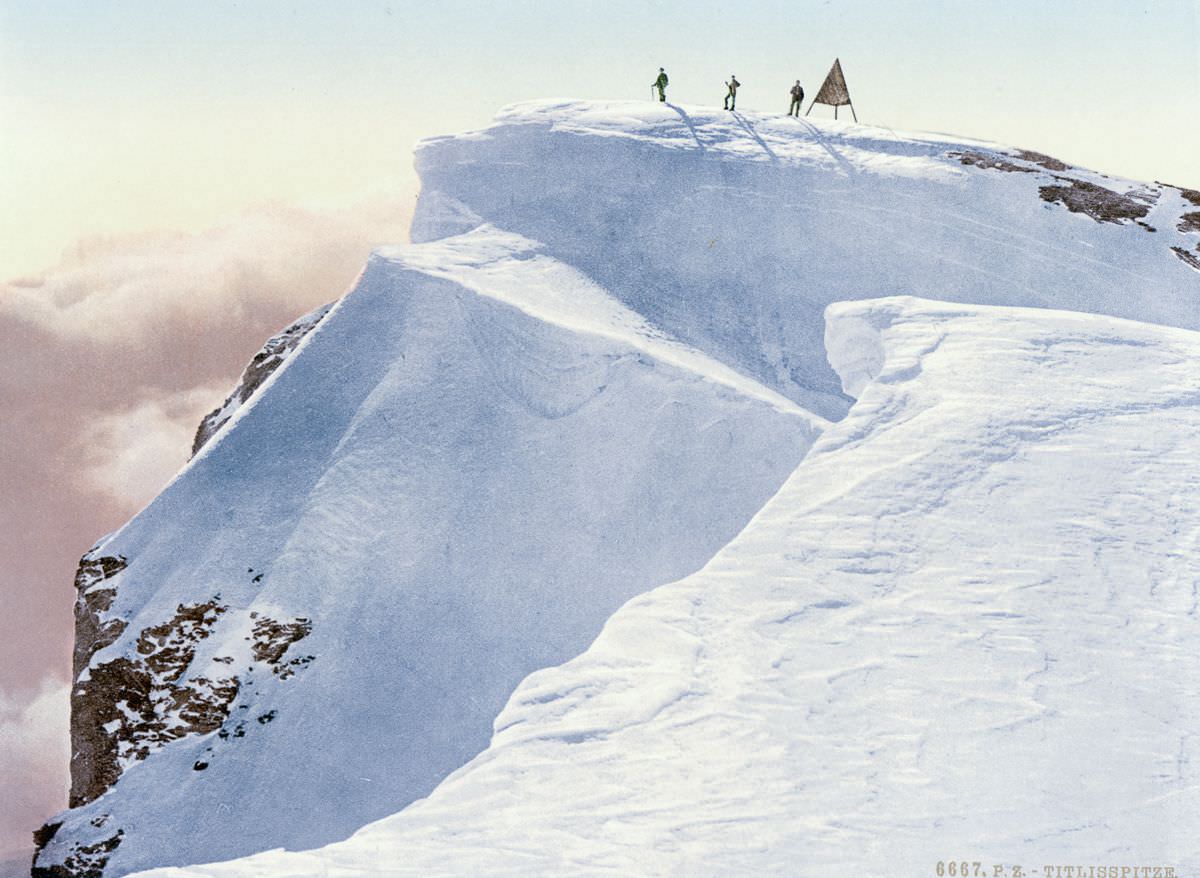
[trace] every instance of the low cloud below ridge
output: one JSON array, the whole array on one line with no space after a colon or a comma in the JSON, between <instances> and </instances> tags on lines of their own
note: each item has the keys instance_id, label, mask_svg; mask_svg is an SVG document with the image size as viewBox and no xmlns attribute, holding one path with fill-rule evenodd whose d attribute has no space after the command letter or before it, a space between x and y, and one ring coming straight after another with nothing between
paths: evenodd
<instances>
[{"instance_id":1,"label":"low cloud below ridge","mask_svg":"<svg viewBox=\"0 0 1200 878\"><path fill-rule=\"evenodd\" d=\"M254 353L269 336L316 306L339 297L355 279L373 246L407 241L412 197L379 200L342 212L316 212L286 207L261 208L200 234L157 233L81 242L59 265L40 275L0 284L0 559L0 596L7 612L0 614L0 802L0 861L31 849L31 831L65 803L69 749L67 738L67 686L73 637L73 576L79 556L149 501L187 459L199 418L223 400Z\"/></svg>"}]
</instances>

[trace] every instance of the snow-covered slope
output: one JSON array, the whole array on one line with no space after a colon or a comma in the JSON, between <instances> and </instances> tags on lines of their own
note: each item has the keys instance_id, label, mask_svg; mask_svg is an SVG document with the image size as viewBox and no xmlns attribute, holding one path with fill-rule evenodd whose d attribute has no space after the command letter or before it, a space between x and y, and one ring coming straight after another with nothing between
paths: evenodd
<instances>
[{"instance_id":1,"label":"snow-covered slope","mask_svg":"<svg viewBox=\"0 0 1200 878\"><path fill-rule=\"evenodd\" d=\"M1200 606L1200 380L1200 334L1063 312L969 306L894 298L831 306L827 334L831 364L859 399L844 420L826 432L780 492L701 572L632 600L617 612L583 656L525 679L496 721L492 746L423 801L324 850L301 854L270 853L222 866L163 871L163 878L287 875L706 875L883 876L936 874L937 862L954 859L1045 875L1046 864L1173 865L1180 876L1200 869Z\"/></svg>"},{"instance_id":2,"label":"snow-covered slope","mask_svg":"<svg viewBox=\"0 0 1200 878\"><path fill-rule=\"evenodd\" d=\"M464 238L376 255L356 288L326 316L148 509L91 553L81 572L79 675L73 705L73 804L40 853L41 868L60 863L77 875L102 860L110 873L336 840L417 798L487 745L493 718L525 674L570 658L586 647L611 612L636 593L694 571L740 530L800 461L824 421L700 353L654 333L593 284L520 238L483 229Z\"/></svg>"},{"instance_id":3,"label":"snow-covered slope","mask_svg":"<svg viewBox=\"0 0 1200 878\"><path fill-rule=\"evenodd\" d=\"M253 395L256 390L278 369L297 348L306 335L323 319L332 306L324 305L305 315L268 340L247 366L239 383L222 404L203 418L194 437L192 452L193 456L222 428Z\"/></svg>"},{"instance_id":4,"label":"snow-covered slope","mask_svg":"<svg viewBox=\"0 0 1200 878\"><path fill-rule=\"evenodd\" d=\"M822 308L835 301L899 294L980 303L1066 308L1200 329L1200 191L1109 178L1036 153L939 136L908 134L867 126L669 104L559 101L516 105L500 113L495 125L479 133L427 140L416 151L424 189L413 226L413 240L429 240L486 222L544 243L547 252L582 271L656 326L828 417L841 417L849 404L822 354Z\"/></svg>"},{"instance_id":5,"label":"snow-covered slope","mask_svg":"<svg viewBox=\"0 0 1200 878\"><path fill-rule=\"evenodd\" d=\"M41 875L123 874L134 869L231 857L274 846L311 847L337 840L421 797L488 745L493 720L523 677L578 655L626 600L701 569L774 495L832 419L841 418L883 361L875 330L834 334L832 353L846 386L827 362L823 311L830 302L902 293L972 303L1057 307L1200 329L1200 192L1109 179L1034 153L851 125L654 104L544 102L508 108L487 131L426 141L417 152L423 187L410 246L377 251L351 294L272 338L229 400L204 425L195 459L144 512L86 556L79 570L72 806L39 833ZM513 701L500 744L564 702L551 692L544 708ZM844 490L873 475L844 455L833 478ZM664 680L659 704L673 704L670 661L637 685ZM632 670L656 660L633 641L621 660ZM864 429L862 400L834 436ZM912 435L897 464L932 453ZM960 509L962 526L988 533L992 523ZM990 390L977 392L975 418L989 419ZM967 456L978 437L968 431L949 450ZM961 318L983 339L990 318Z\"/></svg>"}]
</instances>

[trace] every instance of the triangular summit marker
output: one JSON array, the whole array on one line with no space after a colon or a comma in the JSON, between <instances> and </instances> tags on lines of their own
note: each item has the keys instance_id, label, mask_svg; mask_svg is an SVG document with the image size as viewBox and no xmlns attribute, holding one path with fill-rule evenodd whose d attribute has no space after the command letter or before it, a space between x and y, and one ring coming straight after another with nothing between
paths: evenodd
<instances>
[{"instance_id":1,"label":"triangular summit marker","mask_svg":"<svg viewBox=\"0 0 1200 878\"><path fill-rule=\"evenodd\" d=\"M857 117L850 98L848 88L840 63L840 59L836 59L805 116L810 113L815 104L820 103L833 106L835 111L835 120L837 116L837 108L842 105L850 105L855 122L857 122Z\"/></svg>"}]
</instances>

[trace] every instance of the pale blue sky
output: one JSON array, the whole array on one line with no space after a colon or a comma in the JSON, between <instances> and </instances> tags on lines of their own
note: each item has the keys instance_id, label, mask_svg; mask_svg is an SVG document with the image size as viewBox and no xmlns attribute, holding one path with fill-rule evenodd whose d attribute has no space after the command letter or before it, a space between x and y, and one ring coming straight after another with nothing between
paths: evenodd
<instances>
[{"instance_id":1,"label":"pale blue sky","mask_svg":"<svg viewBox=\"0 0 1200 878\"><path fill-rule=\"evenodd\" d=\"M0 274L48 264L74 237L163 227L198 228L265 199L340 206L371 195L415 191L410 148L422 136L486 124L497 106L537 97L643 98L660 63L672 74L671 100L715 104L731 71L743 82L743 108L785 111L789 83L800 77L812 95L834 57L840 55L861 120L898 128L950 132L1034 148L1112 173L1200 186L1200 15L1193 0L1011 0L1005 3L892 0L586 2L582 0L284 2L280 0L0 0L0 195L17 206L1 224Z\"/></svg>"},{"instance_id":2,"label":"pale blue sky","mask_svg":"<svg viewBox=\"0 0 1200 878\"><path fill-rule=\"evenodd\" d=\"M896 128L947 132L1033 148L1110 173L1200 187L1200 58L1197 3L1190 0L1011 0L1001 3L895 0L724 0L468 2L464 0L0 0L0 280L28 275L25 291L79 239L131 235L91 261L61 269L51 289L95 302L103 324L30 334L26 345L0 345L0 370L14 387L35 389L0 437L0 519L12 547L0 585L10 635L2 641L22 661L0 664L0 708L6 691L34 692L44 677L60 687L69 669L73 559L137 507L88 487L96 464L150 467L161 478L187 455L186 440L203 412L218 402L261 340L308 308L331 299L352 280L372 242L396 234L417 190L411 150L418 138L486 125L498 106L523 99L566 97L646 100L659 64L671 71L671 100L719 106L729 72L743 83L739 107L784 113L796 77L814 94L834 57L840 55L861 120ZM57 702L26 749L0 752L0 802L0 851L27 847L31 828L64 803L65 759L65 690L55 689ZM95 457L94 427L114 417L140 439ZM349 213L256 210L280 202ZM226 226L193 239L139 234L174 230L197 231ZM178 459L159 451L164 436L178 447ZM10 338L35 324L9 319ZM162 412L162 425L146 424L144 411Z\"/></svg>"}]
</instances>

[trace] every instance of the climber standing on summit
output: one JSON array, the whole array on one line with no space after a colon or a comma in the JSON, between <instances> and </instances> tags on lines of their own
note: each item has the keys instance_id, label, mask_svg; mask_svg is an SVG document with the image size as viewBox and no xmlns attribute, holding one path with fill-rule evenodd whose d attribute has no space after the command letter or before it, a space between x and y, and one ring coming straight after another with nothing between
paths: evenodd
<instances>
[{"instance_id":1,"label":"climber standing on summit","mask_svg":"<svg viewBox=\"0 0 1200 878\"><path fill-rule=\"evenodd\" d=\"M796 80L795 85L790 89L791 101L789 114L798 117L805 95L804 90L801 84L800 80Z\"/></svg>"},{"instance_id":2,"label":"climber standing on summit","mask_svg":"<svg viewBox=\"0 0 1200 878\"><path fill-rule=\"evenodd\" d=\"M652 85L652 94L654 89L658 89L659 98L660 102L665 102L665 89L669 82L668 77L664 68L660 67L659 73L656 79Z\"/></svg>"},{"instance_id":3,"label":"climber standing on summit","mask_svg":"<svg viewBox=\"0 0 1200 878\"><path fill-rule=\"evenodd\" d=\"M735 76L731 74L729 81L725 83L727 87L727 94L725 98L725 104L724 108L731 111L735 110L736 98L736 94L737 90L740 85Z\"/></svg>"}]
</instances>

